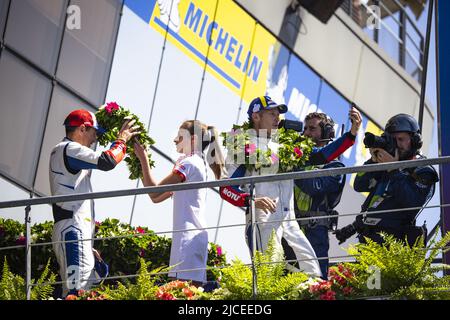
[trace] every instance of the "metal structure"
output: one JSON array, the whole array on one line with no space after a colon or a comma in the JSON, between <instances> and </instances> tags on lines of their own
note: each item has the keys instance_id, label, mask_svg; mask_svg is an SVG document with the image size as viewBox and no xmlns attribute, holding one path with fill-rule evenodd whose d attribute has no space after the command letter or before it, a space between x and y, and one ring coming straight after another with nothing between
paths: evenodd
<instances>
[{"instance_id":1,"label":"metal structure","mask_svg":"<svg viewBox=\"0 0 450 320\"><path fill-rule=\"evenodd\" d=\"M255 176L214 181L167 185L161 186L92 193L86 193L75 195L69 195L38 198L19 200L0 202L0 208L22 207L25 206L26 242L26 285L27 299L31 299L31 248L37 244L31 244L31 219L30 212L33 205L81 200L127 196L131 195L146 194L152 192L159 192L174 191L235 185L250 184L252 197L255 184L263 182L268 182L281 180L306 179L317 177L330 176L361 172L365 172L382 171L407 168L430 165L444 165L450 163L450 156L431 159L425 159L359 166L287 173L262 176ZM257 297L257 278L255 262L255 251L252 247L253 297ZM255 234L256 221L255 216L254 202L252 199L250 212L252 224L252 231L253 247L256 243ZM91 241L97 239L82 239L84 240L61 241L59 242ZM181 232L189 230L172 230L171 232ZM395 211L411 210L411 207ZM326 216L321 217L314 217L313 219L322 218L329 218ZM38 245L49 245L54 242L51 242ZM219 226L213 228L222 228L225 226ZM378 212L372 212L366 214L373 214ZM357 215L360 213L355 213L351 215ZM19 248L24 246L14 246ZM449 208L445 205L441 205L444 207ZM304 219L311 219L313 218L301 218Z\"/></svg>"}]
</instances>

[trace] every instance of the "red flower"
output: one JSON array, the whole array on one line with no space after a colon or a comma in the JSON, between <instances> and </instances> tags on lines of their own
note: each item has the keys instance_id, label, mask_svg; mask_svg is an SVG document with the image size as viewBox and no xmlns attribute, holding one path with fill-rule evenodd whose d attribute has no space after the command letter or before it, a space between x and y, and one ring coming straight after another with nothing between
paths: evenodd
<instances>
[{"instance_id":1,"label":"red flower","mask_svg":"<svg viewBox=\"0 0 450 320\"><path fill-rule=\"evenodd\" d=\"M72 294L68 295L65 299L66 300L77 300L77 296Z\"/></svg>"},{"instance_id":2,"label":"red flower","mask_svg":"<svg viewBox=\"0 0 450 320\"><path fill-rule=\"evenodd\" d=\"M319 283L319 289L323 291L327 291L327 290L331 289L332 283L331 281L325 281L325 280Z\"/></svg>"},{"instance_id":3,"label":"red flower","mask_svg":"<svg viewBox=\"0 0 450 320\"><path fill-rule=\"evenodd\" d=\"M319 284L314 284L316 285L311 285L309 288L310 293L314 294L320 291L320 289Z\"/></svg>"},{"instance_id":4,"label":"red flower","mask_svg":"<svg viewBox=\"0 0 450 320\"><path fill-rule=\"evenodd\" d=\"M188 298L192 298L193 297L193 293L192 290L191 290L188 288L183 288L182 290L184 295Z\"/></svg>"},{"instance_id":5,"label":"red flower","mask_svg":"<svg viewBox=\"0 0 450 320\"><path fill-rule=\"evenodd\" d=\"M330 290L328 291L324 294L320 295L320 299L323 300L336 300L336 296L335 298L336 293L333 291Z\"/></svg>"},{"instance_id":6,"label":"red flower","mask_svg":"<svg viewBox=\"0 0 450 320\"><path fill-rule=\"evenodd\" d=\"M141 234L145 234L146 233L145 229L141 228L142 227L138 227L137 226L136 231Z\"/></svg>"},{"instance_id":7,"label":"red flower","mask_svg":"<svg viewBox=\"0 0 450 320\"><path fill-rule=\"evenodd\" d=\"M144 257L146 252L144 249L140 249L139 254L140 257Z\"/></svg>"},{"instance_id":8,"label":"red flower","mask_svg":"<svg viewBox=\"0 0 450 320\"><path fill-rule=\"evenodd\" d=\"M217 255L220 256L222 255L222 248L219 246L217 246Z\"/></svg>"},{"instance_id":9,"label":"red flower","mask_svg":"<svg viewBox=\"0 0 450 320\"><path fill-rule=\"evenodd\" d=\"M299 147L295 147L294 149L294 153L295 153L297 158L301 158L303 156L303 152Z\"/></svg>"},{"instance_id":10,"label":"red flower","mask_svg":"<svg viewBox=\"0 0 450 320\"><path fill-rule=\"evenodd\" d=\"M114 111L117 110L119 110L119 105L115 102L111 102L107 103L107 104L105 108L106 112L110 114Z\"/></svg>"},{"instance_id":11,"label":"red flower","mask_svg":"<svg viewBox=\"0 0 450 320\"><path fill-rule=\"evenodd\" d=\"M171 294L167 292L163 292L160 288L160 291L159 289L156 295L158 299L163 300L176 300L176 298Z\"/></svg>"}]
</instances>

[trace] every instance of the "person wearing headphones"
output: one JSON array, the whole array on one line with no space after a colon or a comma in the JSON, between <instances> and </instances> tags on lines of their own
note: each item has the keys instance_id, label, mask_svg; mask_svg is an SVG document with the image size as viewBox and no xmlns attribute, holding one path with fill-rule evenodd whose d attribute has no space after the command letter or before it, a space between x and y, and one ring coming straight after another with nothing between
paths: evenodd
<instances>
[{"instance_id":1,"label":"person wearing headphones","mask_svg":"<svg viewBox=\"0 0 450 320\"><path fill-rule=\"evenodd\" d=\"M313 219L297 220L319 259L323 279L327 279L329 260L328 262L329 240L328 231L333 229L337 224L337 213L333 209L339 204L345 183L345 175L331 176L294 180L294 206L296 218L310 218L322 216L329 216L331 218L321 219ZM305 117L303 135L312 139L318 148L322 148L335 138L335 124L333 120L324 113L312 112ZM324 164L318 164L308 163L306 167L300 168L296 170L314 170L344 167L343 163L337 160L332 160ZM291 249L287 247L287 243L283 242L288 261L295 259ZM334 220L331 216L334 215Z\"/></svg>"},{"instance_id":2,"label":"person wearing headphones","mask_svg":"<svg viewBox=\"0 0 450 320\"><path fill-rule=\"evenodd\" d=\"M359 241L364 244L368 238L380 244L384 242L381 232L391 235L400 240L405 241L411 246L422 236L426 239L426 227L416 227L416 218L420 210L416 208L424 206L434 193L435 183L439 181L438 174L432 166L362 173L358 173L354 182L354 189L359 192L370 192L362 207L362 212L385 211L380 213L358 215L353 223L335 232L336 238L342 243L357 232ZM391 140L395 151L391 153L385 150L391 148L370 148L371 158L364 164L384 163L426 158L419 153L423 143L419 126L416 120L412 116L405 114L398 114L389 119L385 127L385 133L380 137L387 141ZM409 210L396 211L405 208L413 208Z\"/></svg>"}]
</instances>

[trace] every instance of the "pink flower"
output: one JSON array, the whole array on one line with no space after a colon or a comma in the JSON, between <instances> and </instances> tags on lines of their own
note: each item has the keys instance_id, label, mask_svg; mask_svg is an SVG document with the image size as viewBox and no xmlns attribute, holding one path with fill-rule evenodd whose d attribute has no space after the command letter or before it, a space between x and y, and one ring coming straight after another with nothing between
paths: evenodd
<instances>
[{"instance_id":1,"label":"pink flower","mask_svg":"<svg viewBox=\"0 0 450 320\"><path fill-rule=\"evenodd\" d=\"M253 154L256 150L256 145L254 144L248 144L246 145L245 146L245 153L251 155L249 154Z\"/></svg>"},{"instance_id":2,"label":"pink flower","mask_svg":"<svg viewBox=\"0 0 450 320\"><path fill-rule=\"evenodd\" d=\"M119 105L115 102L111 102L107 103L107 104L105 108L106 112L110 114L114 111L117 110L119 110Z\"/></svg>"},{"instance_id":3,"label":"pink flower","mask_svg":"<svg viewBox=\"0 0 450 320\"><path fill-rule=\"evenodd\" d=\"M302 151L299 147L295 147L294 149L294 153L295 153L297 158L301 158L303 156L303 152Z\"/></svg>"},{"instance_id":4,"label":"pink flower","mask_svg":"<svg viewBox=\"0 0 450 320\"><path fill-rule=\"evenodd\" d=\"M277 163L278 161L279 163L279 157L274 153L272 153L270 157L273 164Z\"/></svg>"},{"instance_id":5,"label":"pink flower","mask_svg":"<svg viewBox=\"0 0 450 320\"><path fill-rule=\"evenodd\" d=\"M222 248L219 246L217 246L217 255L220 256L222 255Z\"/></svg>"},{"instance_id":6,"label":"pink flower","mask_svg":"<svg viewBox=\"0 0 450 320\"><path fill-rule=\"evenodd\" d=\"M136 231L141 234L145 234L146 233L145 229L141 228L142 227L138 227L137 226Z\"/></svg>"}]
</instances>

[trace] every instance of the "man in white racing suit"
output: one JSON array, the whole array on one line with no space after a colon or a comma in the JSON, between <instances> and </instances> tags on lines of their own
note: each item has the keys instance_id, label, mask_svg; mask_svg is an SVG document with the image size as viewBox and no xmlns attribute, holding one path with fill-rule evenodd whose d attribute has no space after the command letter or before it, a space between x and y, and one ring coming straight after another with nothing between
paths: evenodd
<instances>
[{"instance_id":1,"label":"man in white racing suit","mask_svg":"<svg viewBox=\"0 0 450 320\"><path fill-rule=\"evenodd\" d=\"M310 243L295 220L293 196L293 180L282 180L255 184L255 218L258 223L256 227L256 245L255 249L264 252L267 248L271 235L275 231L275 241L277 246L281 248L281 238L285 239L293 250L303 272L312 276L321 277L322 275L316 255ZM283 104L277 104L267 96L263 96L254 99L250 104L248 111L250 125L256 132L256 137L252 138L252 142L263 152L269 148L277 154L278 144L272 141L272 131L278 129L280 113L287 113L287 106ZM326 163L337 157L354 144L357 132L361 124L361 117L358 111L355 109L350 111L350 116L352 120L352 130L322 149L315 148L309 158L316 163ZM238 163L234 160L234 155L228 152L226 167L229 178L237 178L246 176L276 174L278 170L278 165L271 166L249 171L244 164ZM248 186L227 186L220 188L221 197L235 206L246 207L250 206ZM252 230L250 214L246 214L246 238L249 249L253 247L251 234Z\"/></svg>"},{"instance_id":2,"label":"man in white racing suit","mask_svg":"<svg viewBox=\"0 0 450 320\"><path fill-rule=\"evenodd\" d=\"M104 129L99 127L94 114L86 110L81 109L72 111L65 120L66 136L59 144L54 147L51 153L49 171L51 195L69 195L92 192L90 179L91 169L97 169L105 171L111 170L124 158L126 149L126 142L138 133L136 130L139 126L133 126L136 120L126 120L123 125L118 135L118 139L111 145L110 149L102 152L95 152L89 147L97 141L97 135L104 133ZM84 241L80 240L93 238L95 229L95 217L93 200L82 200L53 204L54 225L52 238L54 251L59 265L63 291L63 296L77 293L79 289L89 289L97 277L94 268L95 262L94 253L101 262L99 254L94 249L92 240ZM68 243L61 242L61 241L73 241Z\"/></svg>"}]
</instances>

